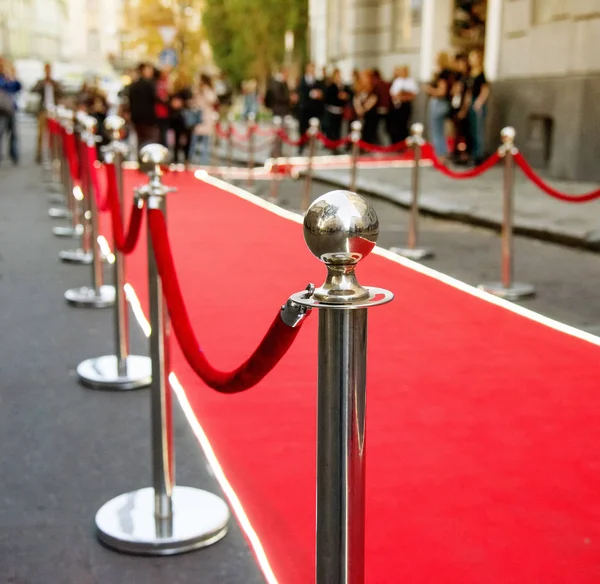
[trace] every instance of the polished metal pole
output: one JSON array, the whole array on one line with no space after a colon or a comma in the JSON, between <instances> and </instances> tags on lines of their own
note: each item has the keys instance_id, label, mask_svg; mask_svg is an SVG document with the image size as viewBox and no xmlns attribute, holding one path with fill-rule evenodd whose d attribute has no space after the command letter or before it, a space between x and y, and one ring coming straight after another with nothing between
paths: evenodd
<instances>
[{"instance_id":1,"label":"polished metal pole","mask_svg":"<svg viewBox=\"0 0 600 584\"><path fill-rule=\"evenodd\" d=\"M361 139L362 125L361 121L354 121L351 125L351 129L350 138L352 143L351 160L351 173L350 177L349 190L353 192L356 190L358 156L359 158L360 148L359 143Z\"/></svg>"},{"instance_id":2,"label":"polished metal pole","mask_svg":"<svg viewBox=\"0 0 600 584\"><path fill-rule=\"evenodd\" d=\"M332 309L322 308L319 313L318 416L317 489L317 554L316 584L364 584L366 421L366 360L367 338L367 309Z\"/></svg>"},{"instance_id":3,"label":"polished metal pole","mask_svg":"<svg viewBox=\"0 0 600 584\"><path fill-rule=\"evenodd\" d=\"M422 155L422 147L424 143L423 136L423 124L416 123L411 126L411 136L408 141L413 150L414 162L412 169L411 183L412 187L412 197L410 209L407 242L407 247L393 247L389 250L398 254L413 260L421 260L433 257L433 253L429 250L418 247L419 223L419 207L420 185L420 170Z\"/></svg>"},{"instance_id":4,"label":"polished metal pole","mask_svg":"<svg viewBox=\"0 0 600 584\"><path fill-rule=\"evenodd\" d=\"M96 514L97 537L106 545L119 551L147 555L169 555L186 552L209 546L223 538L227 533L230 514L225 502L214 494L195 488L175 485L174 454L171 386L169 380L169 321L163 296L162 284L155 258L150 228L147 243L150 316L150 351L152 359L151 407L152 487L146 487L117 496L103 505ZM169 152L163 145L149 144L140 150L140 159L146 168L151 166L149 183L137 190L137 195L147 201L148 215L151 211L165 214L165 196L173 190L161 183L161 166L168 162ZM127 509L127 518L123 521L123 509Z\"/></svg>"},{"instance_id":5,"label":"polished metal pole","mask_svg":"<svg viewBox=\"0 0 600 584\"><path fill-rule=\"evenodd\" d=\"M248 173L247 188L252 188L254 185L255 143L255 133L256 129L255 114L251 112L248 116L248 123L247 127L248 137L248 162L247 160Z\"/></svg>"},{"instance_id":6,"label":"polished metal pole","mask_svg":"<svg viewBox=\"0 0 600 584\"><path fill-rule=\"evenodd\" d=\"M90 213L88 221L90 232L90 237L88 243L92 256L92 285L95 290L97 295L100 295L102 286L104 285L104 277L102 253L98 242L99 230L99 222L96 196L100 194L95 193L92 178L93 169L88 157L87 148L96 148L96 142L95 125L89 127L83 141L83 155L82 164L86 164L87 168L86 176L87 190L86 194L87 198L86 213Z\"/></svg>"},{"instance_id":7,"label":"polished metal pole","mask_svg":"<svg viewBox=\"0 0 600 584\"><path fill-rule=\"evenodd\" d=\"M514 143L516 135L514 128L506 126L501 132L502 145L498 151L500 155L504 157L503 188L503 221L501 229L501 281L481 284L478 287L494 295L511 300L515 300L536 295L534 285L513 281L514 259L513 236L514 204L514 154L517 150Z\"/></svg>"},{"instance_id":8,"label":"polished metal pole","mask_svg":"<svg viewBox=\"0 0 600 584\"><path fill-rule=\"evenodd\" d=\"M282 127L282 118L276 115L273 119L273 124L275 132L274 144L272 149L273 167L273 171L270 189L270 198L271 202L276 203L278 199L279 189L281 179L278 161L282 155L282 147L283 143L281 135Z\"/></svg>"},{"instance_id":9,"label":"polished metal pole","mask_svg":"<svg viewBox=\"0 0 600 584\"><path fill-rule=\"evenodd\" d=\"M367 309L393 300L393 293L383 289L361 287L355 275L356 265L369 254L376 245L379 232L379 220L371 204L355 193L337 190L323 195L312 203L304 217L304 239L310 251L327 266L327 278L321 287L310 286L307 291L292 295L291 300L301 306L319 309L318 358L317 463L316 573L316 584L365 584L365 493Z\"/></svg>"},{"instance_id":10,"label":"polished metal pole","mask_svg":"<svg viewBox=\"0 0 600 584\"><path fill-rule=\"evenodd\" d=\"M305 175L304 188L302 202L302 211L306 211L310 204L312 182L313 166L313 160L315 152L316 143L316 139L319 129L319 118L311 118L309 121L308 135L309 139L309 148L308 163Z\"/></svg>"}]
</instances>

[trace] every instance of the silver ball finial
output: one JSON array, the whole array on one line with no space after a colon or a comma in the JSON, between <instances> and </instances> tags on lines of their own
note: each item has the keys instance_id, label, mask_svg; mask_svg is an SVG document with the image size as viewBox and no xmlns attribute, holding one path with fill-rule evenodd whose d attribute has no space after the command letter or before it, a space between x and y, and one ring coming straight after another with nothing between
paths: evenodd
<instances>
[{"instance_id":1,"label":"silver ball finial","mask_svg":"<svg viewBox=\"0 0 600 584\"><path fill-rule=\"evenodd\" d=\"M314 117L309 119L309 126L313 128L318 128L320 124L320 122L318 118Z\"/></svg>"},{"instance_id":2,"label":"silver ball finial","mask_svg":"<svg viewBox=\"0 0 600 584\"><path fill-rule=\"evenodd\" d=\"M356 120L351 123L351 130L353 131L357 131L357 132L362 130L362 123L358 120Z\"/></svg>"},{"instance_id":3,"label":"silver ball finial","mask_svg":"<svg viewBox=\"0 0 600 584\"><path fill-rule=\"evenodd\" d=\"M501 139L504 144L509 143L507 142L513 143L515 139L516 135L516 132L514 128L510 126L507 126L501 130Z\"/></svg>"},{"instance_id":4,"label":"silver ball finial","mask_svg":"<svg viewBox=\"0 0 600 584\"><path fill-rule=\"evenodd\" d=\"M84 128L86 132L93 134L96 132L98 124L96 119L89 115L84 114L84 117L82 117L80 123Z\"/></svg>"},{"instance_id":5,"label":"silver ball finial","mask_svg":"<svg viewBox=\"0 0 600 584\"><path fill-rule=\"evenodd\" d=\"M419 138L423 136L424 128L423 124L418 122L412 124L410 129L413 137Z\"/></svg>"},{"instance_id":6,"label":"silver ball finial","mask_svg":"<svg viewBox=\"0 0 600 584\"><path fill-rule=\"evenodd\" d=\"M169 150L164 146L160 144L148 144L141 149L140 154L140 159L143 164L153 165L153 166L166 164L169 160Z\"/></svg>"},{"instance_id":7,"label":"silver ball finial","mask_svg":"<svg viewBox=\"0 0 600 584\"><path fill-rule=\"evenodd\" d=\"M369 254L376 245L379 232L379 223L377 215L371 204L362 197L349 191L338 190L327 193L315 200L309 208L304 219L304 237L309 250L328 267L327 281L314 293L314 297L326 303L339 304L348 304L368 297L370 293L358 284L354 271L356 264Z\"/></svg>"},{"instance_id":8,"label":"silver ball finial","mask_svg":"<svg viewBox=\"0 0 600 584\"><path fill-rule=\"evenodd\" d=\"M283 119L279 116L274 116L272 121L274 126L277 128L281 128L283 121Z\"/></svg>"},{"instance_id":9,"label":"silver ball finial","mask_svg":"<svg viewBox=\"0 0 600 584\"><path fill-rule=\"evenodd\" d=\"M119 140L121 137L121 133L126 124L125 120L121 117L117 115L111 115L107 116L104 122L104 128L110 133L112 140Z\"/></svg>"}]
</instances>

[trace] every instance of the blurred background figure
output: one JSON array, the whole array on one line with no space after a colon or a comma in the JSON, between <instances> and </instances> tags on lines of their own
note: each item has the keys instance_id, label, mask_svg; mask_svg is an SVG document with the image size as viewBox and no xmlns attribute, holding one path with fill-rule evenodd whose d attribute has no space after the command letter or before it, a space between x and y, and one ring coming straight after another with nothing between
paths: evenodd
<instances>
[{"instance_id":1,"label":"blurred background figure","mask_svg":"<svg viewBox=\"0 0 600 584\"><path fill-rule=\"evenodd\" d=\"M198 112L200 121L194 126L191 138L190 155L190 161L194 163L197 159L201 165L209 165L210 149L210 143L216 121L216 108L218 101L216 94L213 88L211 78L205 74L201 74L198 86L193 92L193 96L191 100L191 105L192 109ZM200 154L196 157L198 147L200 147Z\"/></svg>"},{"instance_id":2,"label":"blurred background figure","mask_svg":"<svg viewBox=\"0 0 600 584\"><path fill-rule=\"evenodd\" d=\"M400 66L395 69L393 81L390 88L391 107L389 117L389 129L391 141L394 144L405 140L408 136L413 106L413 102L419 91L416 81L410 77L410 71L408 66Z\"/></svg>"},{"instance_id":3,"label":"blurred background figure","mask_svg":"<svg viewBox=\"0 0 600 584\"><path fill-rule=\"evenodd\" d=\"M250 79L242 82L243 100L243 118L248 121L250 114L254 114L255 118L258 116L259 105L258 98L258 84L256 79Z\"/></svg>"},{"instance_id":4,"label":"blurred background figure","mask_svg":"<svg viewBox=\"0 0 600 584\"><path fill-rule=\"evenodd\" d=\"M166 68L155 71L155 111L156 123L158 130L158 142L167 148L168 145L168 132L170 128L170 111L169 70Z\"/></svg>"},{"instance_id":5,"label":"blurred background figure","mask_svg":"<svg viewBox=\"0 0 600 584\"><path fill-rule=\"evenodd\" d=\"M450 113L450 102L451 88L453 84L454 75L451 69L449 55L445 52L438 53L436 71L431 82L424 87L425 92L430 96L429 105L429 129L436 155L444 162L446 162L448 151L445 133L445 123Z\"/></svg>"},{"instance_id":6,"label":"blurred background figure","mask_svg":"<svg viewBox=\"0 0 600 584\"><path fill-rule=\"evenodd\" d=\"M156 142L159 138L155 108L156 102L156 91L153 66L148 63L141 63L138 68L139 78L132 83L128 91L130 116L137 138L137 144L138 152L145 145Z\"/></svg>"},{"instance_id":7,"label":"blurred background figure","mask_svg":"<svg viewBox=\"0 0 600 584\"><path fill-rule=\"evenodd\" d=\"M468 105L466 102L466 83L468 76L468 67L467 56L464 54L457 54L454 59L454 77L451 89L451 118L454 128L454 146L452 156L454 164L467 164L472 149L472 140L469 126L468 111Z\"/></svg>"},{"instance_id":8,"label":"blurred background figure","mask_svg":"<svg viewBox=\"0 0 600 584\"><path fill-rule=\"evenodd\" d=\"M177 163L181 162L186 164L189 160L189 151L191 135L193 127L189 127L185 117L192 98L192 81L190 76L184 71L179 71L173 83L173 89L170 102L171 116L171 128L174 134L173 151L173 162Z\"/></svg>"},{"instance_id":9,"label":"blurred background figure","mask_svg":"<svg viewBox=\"0 0 600 584\"><path fill-rule=\"evenodd\" d=\"M378 69L373 69L371 74L372 76L373 89L377 96L377 103L376 112L378 116L377 128L377 137L379 143L384 143L386 139L390 137L389 118L389 112L391 107L390 88L390 83L383 79Z\"/></svg>"},{"instance_id":10,"label":"blurred background figure","mask_svg":"<svg viewBox=\"0 0 600 584\"><path fill-rule=\"evenodd\" d=\"M323 116L324 108L325 87L322 81L317 79L315 73L315 67L313 63L306 64L305 75L301 79L297 89L298 101L298 108L299 130L300 136L304 136L309 126L309 120L314 117L321 121ZM299 154L303 154L304 144L299 144Z\"/></svg>"},{"instance_id":11,"label":"blurred background figure","mask_svg":"<svg viewBox=\"0 0 600 584\"><path fill-rule=\"evenodd\" d=\"M373 145L378 143L378 135L379 116L377 112L378 100L378 96L374 88L373 77L370 70L364 70L359 73L358 80L353 100L353 104L357 119L361 121L363 125L362 130L362 141Z\"/></svg>"},{"instance_id":12,"label":"blurred background figure","mask_svg":"<svg viewBox=\"0 0 600 584\"><path fill-rule=\"evenodd\" d=\"M487 101L490 94L490 88L483 69L483 62L481 50L474 50L469 53L468 61L469 65L469 73L465 80L466 95L466 99L469 108L468 112L469 130L472 142L472 159L474 164L478 165L482 163L484 159L485 137L485 122L487 111Z\"/></svg>"},{"instance_id":13,"label":"blurred background figure","mask_svg":"<svg viewBox=\"0 0 600 584\"><path fill-rule=\"evenodd\" d=\"M36 162L41 165L42 159L42 150L44 138L47 130L47 112L57 106L63 98L63 91L61 86L57 81L52 78L52 68L49 62L44 65L44 77L37 82L30 91L39 95L39 106L37 115L38 123L37 145L36 152Z\"/></svg>"},{"instance_id":14,"label":"blurred background figure","mask_svg":"<svg viewBox=\"0 0 600 584\"><path fill-rule=\"evenodd\" d=\"M324 107L324 133L329 140L335 141L339 141L341 137L342 125L345 109L350 102L350 91L343 82L340 70L336 68L333 72L330 83L325 90ZM337 148L331 148L333 154L337 153Z\"/></svg>"},{"instance_id":15,"label":"blurred background figure","mask_svg":"<svg viewBox=\"0 0 600 584\"><path fill-rule=\"evenodd\" d=\"M290 114L290 89L288 83L288 73L287 69L282 69L271 78L268 84L264 102L266 108L270 109L274 116L279 116L282 118Z\"/></svg>"},{"instance_id":16,"label":"blurred background figure","mask_svg":"<svg viewBox=\"0 0 600 584\"><path fill-rule=\"evenodd\" d=\"M231 107L233 98L233 90L226 76L223 72L216 77L214 84L214 88L218 99L219 111L222 115L226 116L230 107Z\"/></svg>"},{"instance_id":17,"label":"blurred background figure","mask_svg":"<svg viewBox=\"0 0 600 584\"><path fill-rule=\"evenodd\" d=\"M16 115L17 107L16 97L22 88L21 83L17 80L14 68L11 62L1 57L0 58L0 163L3 161L3 155L4 135L7 134L9 155L14 165L19 164L19 157L17 125Z\"/></svg>"}]
</instances>

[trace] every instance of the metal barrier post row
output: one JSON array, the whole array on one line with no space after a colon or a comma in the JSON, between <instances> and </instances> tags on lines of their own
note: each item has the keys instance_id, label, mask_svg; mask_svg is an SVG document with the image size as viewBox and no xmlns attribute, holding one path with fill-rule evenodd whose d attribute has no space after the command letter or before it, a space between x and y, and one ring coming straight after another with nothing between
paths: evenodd
<instances>
[{"instance_id":1,"label":"metal barrier post row","mask_svg":"<svg viewBox=\"0 0 600 584\"><path fill-rule=\"evenodd\" d=\"M48 209L48 216L54 219L61 218L71 218L71 209L70 196L66 191L67 185L64 179L64 170L61 166L61 172L58 183L63 185L62 191L63 195L59 200L53 198L53 206ZM69 124L68 114L68 110L62 106L58 106L53 112L48 114L65 130ZM61 139L60 150L56 153L61 155L65 167L64 146Z\"/></svg>"},{"instance_id":2,"label":"metal barrier post row","mask_svg":"<svg viewBox=\"0 0 600 584\"><path fill-rule=\"evenodd\" d=\"M362 123L356 119L351 125L350 140L352 144L351 157L351 171L349 188L353 193L356 189L357 175L357 167L360 150L359 141L360 143L362 132Z\"/></svg>"},{"instance_id":3,"label":"metal barrier post row","mask_svg":"<svg viewBox=\"0 0 600 584\"><path fill-rule=\"evenodd\" d=\"M227 532L230 513L225 502L214 494L191 487L175 486L174 451L172 416L172 396L168 378L169 372L169 334L168 317L163 297L161 280L156 265L151 236L148 230L148 269L151 325L150 348L152 363L152 381L150 390L152 434L153 486L120 495L104 504L97 513L95 519L98 537L102 543L118 551L144 555L169 555L186 552L208 546L220 540ZM148 210L156 209L166 213L165 198L167 193L173 190L161 183L161 166L168 161L169 151L161 145L152 144L144 147L140 153L141 162L149 167L149 184L137 190L138 196L145 198Z\"/></svg>"},{"instance_id":4,"label":"metal barrier post row","mask_svg":"<svg viewBox=\"0 0 600 584\"><path fill-rule=\"evenodd\" d=\"M92 389L105 390L133 390L149 386L151 382L151 361L149 357L130 354L129 337L129 317L127 299L125 293L125 255L117 249L116 240L113 245L114 261L113 271L115 295L114 316L115 354L107 355L88 359L79 364L77 368L78 379L83 385ZM122 162L129 149L126 143L121 140L121 132L125 125L125 119L114 115L106 118L104 126L111 136L111 142L103 148L105 162L114 164L118 183L118 196L121 213L123 217L123 171Z\"/></svg>"},{"instance_id":5,"label":"metal barrier post row","mask_svg":"<svg viewBox=\"0 0 600 584\"><path fill-rule=\"evenodd\" d=\"M59 141L59 137L55 130L50 134L50 151L52 170L51 194L48 197L49 202L53 204L60 205L65 203L64 192L62 184L60 149L61 145ZM49 121L53 125L53 131L57 122L56 108L50 107L47 112Z\"/></svg>"},{"instance_id":6,"label":"metal barrier post row","mask_svg":"<svg viewBox=\"0 0 600 584\"><path fill-rule=\"evenodd\" d=\"M80 222L79 203L74 194L74 186L69 167L69 162L65 153L66 147L64 137L61 144L62 163L61 168L62 182L64 190L65 204L68 211L66 217L70 218L71 224L66 226L56 226L52 228L52 234L58 237L75 238L80 238L83 232L83 226ZM73 112L62 106L57 106L57 118L66 135L71 135L74 133L74 125Z\"/></svg>"},{"instance_id":7,"label":"metal barrier post row","mask_svg":"<svg viewBox=\"0 0 600 584\"><path fill-rule=\"evenodd\" d=\"M271 202L276 203L278 202L280 182L281 182L281 176L277 162L283 154L283 140L281 134L283 127L283 119L279 116L274 116L273 123L275 133L273 147L271 154L274 161L273 168L273 175L270 187L270 193L269 197Z\"/></svg>"},{"instance_id":8,"label":"metal barrier post row","mask_svg":"<svg viewBox=\"0 0 600 584\"><path fill-rule=\"evenodd\" d=\"M374 209L364 198L348 191L333 191L317 199L309 208L304 218L304 238L311 252L327 266L327 279L321 287L293 295L292 300L300 305L319 309L317 500L316 584L364 584L366 419L366 361L368 309L391 301L394 295L385 289L360 287L354 272L356 266L375 246L379 231L379 222Z\"/></svg>"},{"instance_id":9,"label":"metal barrier post row","mask_svg":"<svg viewBox=\"0 0 600 584\"><path fill-rule=\"evenodd\" d=\"M422 147L425 143L423 139L423 125L420 123L416 123L411 126L411 136L407 141L409 146L412 147L414 156L414 164L412 172L412 196L409 219L408 236L407 247L394 247L390 248L391 252L413 260L421 260L433 257L434 253L418 246L419 201L420 177L420 166L422 155Z\"/></svg>"},{"instance_id":10,"label":"metal barrier post row","mask_svg":"<svg viewBox=\"0 0 600 584\"><path fill-rule=\"evenodd\" d=\"M81 117L79 122L83 125L80 164L87 166L85 177L85 223L83 236L84 246L89 247L89 252L84 249L80 249L72 251L73 257L81 257L80 263L90 263L92 267L92 285L67 290L64 295L67 303L75 307L92 308L105 308L113 305L115 301L115 290L113 286L105 285L102 261L102 255L98 241L99 230L98 225L98 213L91 175L92 170L89 166L87 155L84 149L96 146L96 119L86 115ZM65 259L64 255L70 252L61 252L61 258ZM91 261L86 261L88 256Z\"/></svg>"},{"instance_id":11,"label":"metal barrier post row","mask_svg":"<svg viewBox=\"0 0 600 584\"><path fill-rule=\"evenodd\" d=\"M514 161L513 157L517 150L514 144L516 133L513 127L505 127L501 132L502 145L499 152L504 158L503 193L503 220L501 232L501 282L482 283L478 287L496 296L512 300L534 296L536 291L533 285L513 281L514 263L513 225L514 213Z\"/></svg>"},{"instance_id":12,"label":"metal barrier post row","mask_svg":"<svg viewBox=\"0 0 600 584\"><path fill-rule=\"evenodd\" d=\"M302 199L302 211L306 212L309 207L311 194L313 167L313 161L316 145L316 137L319 131L319 118L311 118L309 121L309 127L307 133L308 134L309 146L308 163L305 175L303 198Z\"/></svg>"}]
</instances>

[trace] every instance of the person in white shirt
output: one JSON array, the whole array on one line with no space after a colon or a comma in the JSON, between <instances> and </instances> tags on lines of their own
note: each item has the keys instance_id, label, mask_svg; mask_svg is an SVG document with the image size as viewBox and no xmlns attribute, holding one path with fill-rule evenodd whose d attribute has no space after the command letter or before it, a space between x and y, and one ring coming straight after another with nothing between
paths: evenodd
<instances>
[{"instance_id":1,"label":"person in white shirt","mask_svg":"<svg viewBox=\"0 0 600 584\"><path fill-rule=\"evenodd\" d=\"M410 119L412 115L412 104L419 91L416 81L410 77L410 71L408 66L400 66L395 69L394 76L394 80L390 88L390 94L393 106L393 110L390 114L392 118L390 126L391 139L394 144L405 140L409 134L409 129Z\"/></svg>"}]
</instances>

